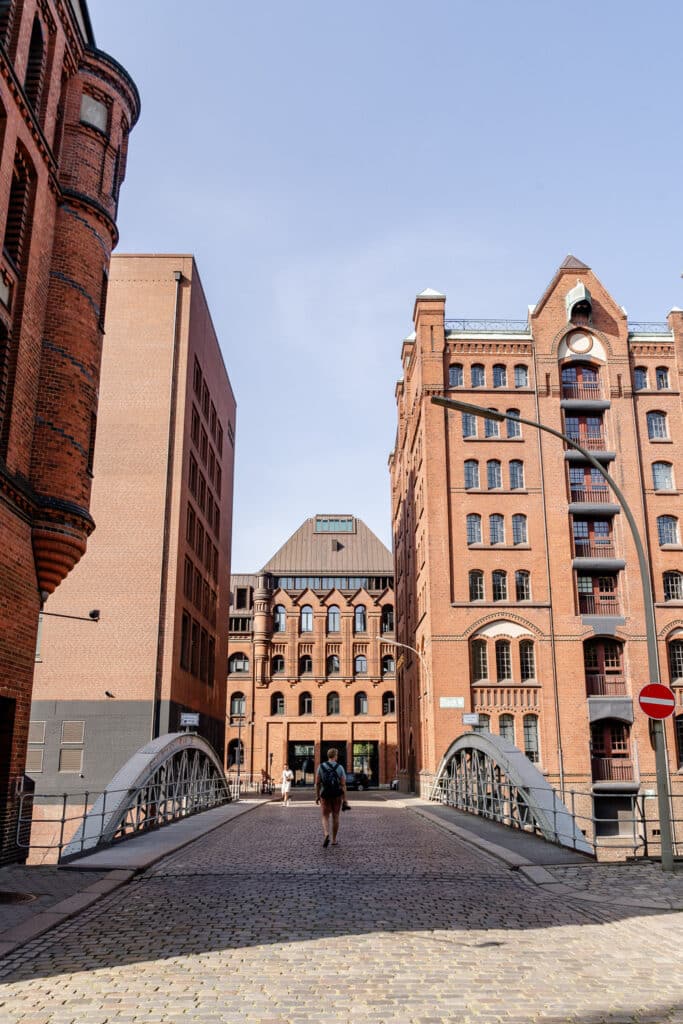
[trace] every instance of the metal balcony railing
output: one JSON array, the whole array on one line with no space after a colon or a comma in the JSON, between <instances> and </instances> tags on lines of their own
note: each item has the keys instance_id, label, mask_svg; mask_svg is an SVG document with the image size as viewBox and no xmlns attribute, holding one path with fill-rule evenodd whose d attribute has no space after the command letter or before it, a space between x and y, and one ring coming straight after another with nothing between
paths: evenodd
<instances>
[{"instance_id":1,"label":"metal balcony railing","mask_svg":"<svg viewBox=\"0 0 683 1024\"><path fill-rule=\"evenodd\" d=\"M562 399L600 399L602 396L602 391L599 380L594 382L568 383L562 383Z\"/></svg>"},{"instance_id":2,"label":"metal balcony railing","mask_svg":"<svg viewBox=\"0 0 683 1024\"><path fill-rule=\"evenodd\" d=\"M586 432L567 431L566 434L570 439L582 447L587 450L606 450L606 440L603 432L591 431L590 433Z\"/></svg>"},{"instance_id":3,"label":"metal balcony railing","mask_svg":"<svg viewBox=\"0 0 683 1024\"><path fill-rule=\"evenodd\" d=\"M580 614L596 615L620 615L619 603L617 595L589 595L579 594L579 610Z\"/></svg>"},{"instance_id":4,"label":"metal balcony railing","mask_svg":"<svg viewBox=\"0 0 683 1024\"><path fill-rule=\"evenodd\" d=\"M574 540L574 553L575 557L601 558L613 558L615 555L615 548L611 538L603 541L589 540Z\"/></svg>"},{"instance_id":5,"label":"metal balcony railing","mask_svg":"<svg viewBox=\"0 0 683 1024\"><path fill-rule=\"evenodd\" d=\"M580 486L576 486L572 485L570 489L572 502L599 503L606 503L610 501L610 491L608 487Z\"/></svg>"},{"instance_id":6,"label":"metal balcony railing","mask_svg":"<svg viewBox=\"0 0 683 1024\"><path fill-rule=\"evenodd\" d=\"M599 781L629 782L634 781L634 770L632 762L626 758L594 757L591 760L592 778L594 782Z\"/></svg>"},{"instance_id":7,"label":"metal balcony railing","mask_svg":"<svg viewBox=\"0 0 683 1024\"><path fill-rule=\"evenodd\" d=\"M626 696L627 692L625 678L615 675L586 672L586 686L587 696L605 696L609 697Z\"/></svg>"}]
</instances>

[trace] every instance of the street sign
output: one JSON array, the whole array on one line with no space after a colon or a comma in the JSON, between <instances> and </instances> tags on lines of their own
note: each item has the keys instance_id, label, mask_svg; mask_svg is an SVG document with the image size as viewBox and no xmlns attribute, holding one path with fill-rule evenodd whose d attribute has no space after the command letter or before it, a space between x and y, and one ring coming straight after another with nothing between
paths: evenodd
<instances>
[{"instance_id":1,"label":"street sign","mask_svg":"<svg viewBox=\"0 0 683 1024\"><path fill-rule=\"evenodd\" d=\"M665 685L651 682L641 689L638 700L641 708L648 717L655 719L665 719L673 714L675 706L675 697L673 691Z\"/></svg>"},{"instance_id":2,"label":"street sign","mask_svg":"<svg viewBox=\"0 0 683 1024\"><path fill-rule=\"evenodd\" d=\"M180 713L180 728L197 728L199 725L199 720L200 716L199 713Z\"/></svg>"},{"instance_id":3,"label":"street sign","mask_svg":"<svg viewBox=\"0 0 683 1024\"><path fill-rule=\"evenodd\" d=\"M460 709L464 708L464 697L455 696L449 697L445 697L441 696L439 700L439 708L451 708Z\"/></svg>"},{"instance_id":4,"label":"street sign","mask_svg":"<svg viewBox=\"0 0 683 1024\"><path fill-rule=\"evenodd\" d=\"M479 713L464 713L462 716L462 725L470 725L474 726L479 725Z\"/></svg>"}]
</instances>

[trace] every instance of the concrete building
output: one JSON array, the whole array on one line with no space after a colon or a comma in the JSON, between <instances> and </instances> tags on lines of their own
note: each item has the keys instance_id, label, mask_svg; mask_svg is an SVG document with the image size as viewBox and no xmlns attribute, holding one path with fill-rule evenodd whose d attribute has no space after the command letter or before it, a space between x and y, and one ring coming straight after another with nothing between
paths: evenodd
<instances>
[{"instance_id":1,"label":"concrete building","mask_svg":"<svg viewBox=\"0 0 683 1024\"><path fill-rule=\"evenodd\" d=\"M177 729L182 711L200 712L199 731L222 756L224 747L235 415L235 402L195 262L189 255L124 255L112 259L102 370L98 441L94 459L93 512L98 527L89 544L87 555L46 605L38 647L27 768L40 794L96 792L104 788L121 765L152 737ZM87 617L94 608L100 613L96 623Z\"/></svg>"},{"instance_id":2,"label":"concrete building","mask_svg":"<svg viewBox=\"0 0 683 1024\"><path fill-rule=\"evenodd\" d=\"M41 605L81 557L94 524L89 509L102 337L109 258L117 239L116 221L119 192L125 172L128 137L140 111L136 86L117 62L97 49L84 0L1 0L0 7L0 225L4 239L0 259L0 864L23 856L16 844L17 796L23 784L38 618Z\"/></svg>"},{"instance_id":3,"label":"concrete building","mask_svg":"<svg viewBox=\"0 0 683 1024\"><path fill-rule=\"evenodd\" d=\"M679 381L683 366L683 311L673 309L662 324L634 324L588 266L570 255L524 321L448 320L444 295L428 290L416 296L413 333L402 344L403 379L397 384L398 435L390 460L396 583L397 638L420 651L422 662L410 654L398 673L400 774L402 787L427 793L442 755L463 729L461 712L441 698L463 698L465 712L479 712L481 728L503 735L526 753L555 786L582 792L581 814L597 817L596 834L607 834L630 816L631 798L655 787L654 760L646 721L636 699L648 676L641 582L632 537L618 504L597 470L555 438L513 421L494 422L448 411L430 402L432 395L448 396L540 421L575 438L606 466L626 495L647 546L653 580L662 678L676 690L677 714L666 726L674 792L681 793L679 767L683 766L683 558L680 485L683 480L683 413Z\"/></svg>"},{"instance_id":4,"label":"concrete building","mask_svg":"<svg viewBox=\"0 0 683 1024\"><path fill-rule=\"evenodd\" d=\"M256 575L233 575L228 673L228 764L234 771L239 755L242 771L258 776L265 769L278 781L285 761L295 772L295 784L312 783L314 767L330 745L340 749L340 761L348 771L365 772L371 786L390 782L396 772L395 663L392 555L360 519L351 515L317 515L306 520Z\"/></svg>"}]
</instances>

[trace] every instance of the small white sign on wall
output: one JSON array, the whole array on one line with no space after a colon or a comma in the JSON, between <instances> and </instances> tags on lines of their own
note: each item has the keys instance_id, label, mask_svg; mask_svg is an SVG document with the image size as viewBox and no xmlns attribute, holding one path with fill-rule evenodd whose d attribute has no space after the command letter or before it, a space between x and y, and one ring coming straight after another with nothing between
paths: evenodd
<instances>
[{"instance_id":1,"label":"small white sign on wall","mask_svg":"<svg viewBox=\"0 0 683 1024\"><path fill-rule=\"evenodd\" d=\"M462 724L465 725L475 726L479 725L479 713L465 713L462 717Z\"/></svg>"},{"instance_id":2,"label":"small white sign on wall","mask_svg":"<svg viewBox=\"0 0 683 1024\"><path fill-rule=\"evenodd\" d=\"M462 709L465 705L464 697L458 696L454 696L446 697L442 696L439 700L439 708L449 708Z\"/></svg>"}]
</instances>

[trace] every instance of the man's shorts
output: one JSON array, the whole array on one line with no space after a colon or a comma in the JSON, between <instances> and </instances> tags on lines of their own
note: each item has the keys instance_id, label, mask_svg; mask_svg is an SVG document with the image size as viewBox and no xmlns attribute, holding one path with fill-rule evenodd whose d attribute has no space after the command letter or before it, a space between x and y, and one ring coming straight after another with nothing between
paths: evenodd
<instances>
[{"instance_id":1,"label":"man's shorts","mask_svg":"<svg viewBox=\"0 0 683 1024\"><path fill-rule=\"evenodd\" d=\"M321 813L337 815L340 813L343 798L341 795L330 799L323 797L320 798Z\"/></svg>"}]
</instances>

